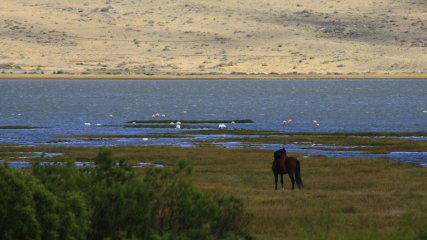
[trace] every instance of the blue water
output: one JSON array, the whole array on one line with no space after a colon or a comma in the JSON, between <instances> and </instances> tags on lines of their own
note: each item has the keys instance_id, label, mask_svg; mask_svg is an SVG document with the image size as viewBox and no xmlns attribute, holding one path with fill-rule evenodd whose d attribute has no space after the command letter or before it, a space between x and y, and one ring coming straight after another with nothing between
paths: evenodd
<instances>
[{"instance_id":1,"label":"blue water","mask_svg":"<svg viewBox=\"0 0 427 240\"><path fill-rule=\"evenodd\" d=\"M409 132L416 131L427 131L427 80L366 80L239 80L227 81L216 80L204 81L182 80L164 81L146 81L100 80L96 81L72 80L0 80L0 125L26 125L54 127L42 133L68 134L68 132L115 132L116 129L99 128L95 130L87 128L83 123L100 124L121 124L126 121L133 120L151 119L152 113L161 113L172 119L251 119L257 122L246 128L294 131L350 132L387 131ZM282 120L292 119L293 123L283 127ZM315 127L313 120L320 122L320 127ZM132 131L123 129L119 131L141 132L136 129Z\"/></svg>"},{"instance_id":2,"label":"blue water","mask_svg":"<svg viewBox=\"0 0 427 240\"><path fill-rule=\"evenodd\" d=\"M304 154L310 156L315 156L317 155L335 158L388 158L393 159L399 161L403 163L412 164L417 164L424 167L427 167L427 152L393 152L386 154L382 154L370 153L362 151L354 151L350 149L346 151L340 150L341 151L332 150L335 148L346 148L343 146L323 146L323 149L319 149L319 146L315 146L295 144L286 144L285 147L288 152L295 152ZM251 144L239 142L221 142L216 145L222 146L226 148L235 148L252 147L274 151L282 148L283 144Z\"/></svg>"},{"instance_id":3,"label":"blue water","mask_svg":"<svg viewBox=\"0 0 427 240\"><path fill-rule=\"evenodd\" d=\"M171 133L183 131L174 129L155 129L125 128L118 126L129 120L151 120L153 114L158 113L166 115L163 119L195 119L199 120L218 119L251 119L256 122L252 124L238 124L238 128L265 130L279 130L287 132L427 132L427 79L413 79L377 80L366 79L362 80L211 80L207 81L179 80L126 81L116 80L0 80L0 126L11 125L25 125L47 127L38 129L0 130L0 144L88 146L147 145L176 145L186 147L195 146L190 139L149 138L147 141L140 138L96 139L98 140L68 139L63 136L93 134L132 134ZM422 154L413 161L427 162L427 156ZM329 151L336 155L342 153L332 150L324 149L322 154ZM192 136L201 139L209 139L216 136ZM283 126L282 121L292 119L292 123ZM400 155L408 153L391 153L390 157ZM426 137L412 138L424 142ZM341 154L352 157L348 150ZM57 143L58 139L67 141ZM314 119L319 125L315 126Z\"/></svg>"}]
</instances>

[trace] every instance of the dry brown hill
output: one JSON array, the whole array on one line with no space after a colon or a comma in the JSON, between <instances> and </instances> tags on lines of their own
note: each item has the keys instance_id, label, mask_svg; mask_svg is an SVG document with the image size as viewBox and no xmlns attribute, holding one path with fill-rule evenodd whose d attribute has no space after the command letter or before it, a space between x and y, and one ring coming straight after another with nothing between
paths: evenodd
<instances>
[{"instance_id":1,"label":"dry brown hill","mask_svg":"<svg viewBox=\"0 0 427 240\"><path fill-rule=\"evenodd\" d=\"M234 72L257 73L367 73L427 73L427 2L423 0L215 0L204 1L184 0L37 0L0 0L0 71L6 73L40 72L47 73L57 72L84 73L126 73L130 74L149 73L230 73Z\"/></svg>"}]
</instances>

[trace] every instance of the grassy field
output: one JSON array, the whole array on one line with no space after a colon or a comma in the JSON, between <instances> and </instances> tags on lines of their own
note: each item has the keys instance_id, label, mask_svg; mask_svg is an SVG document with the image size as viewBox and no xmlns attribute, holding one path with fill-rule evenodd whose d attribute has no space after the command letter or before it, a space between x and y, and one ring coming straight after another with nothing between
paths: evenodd
<instances>
[{"instance_id":1,"label":"grassy field","mask_svg":"<svg viewBox=\"0 0 427 240\"><path fill-rule=\"evenodd\" d=\"M260 143L283 144L303 143L332 145L339 146L350 146L354 147L352 150L366 151L372 153L388 153L392 151L406 151L410 152L425 151L427 150L427 141L419 141L402 138L408 135L405 134L398 135L400 134L385 136L380 133L377 135L364 135L342 134L297 134L262 136L251 138L229 138L224 141L234 141L245 142ZM410 136L417 136L415 134Z\"/></svg>"},{"instance_id":2,"label":"grassy field","mask_svg":"<svg viewBox=\"0 0 427 240\"><path fill-rule=\"evenodd\" d=\"M196 187L206 191L231 194L243 199L246 209L252 217L248 230L258 239L425 239L427 235L425 228L427 221L427 169L418 166L401 164L390 159L354 158L328 158L320 156L310 157L290 153L301 160L302 176L305 186L302 190L290 190L290 180L285 178L285 190L274 191L274 183L271 171L272 152L258 149L226 149L207 144L194 148L182 148L169 146L131 147L112 147L113 156L117 158L125 158L132 162L147 162L158 163L170 166L180 159L186 159L193 167L192 180ZM97 148L63 147L27 147L2 145L0 150L3 160L9 155L16 157L16 152L62 152L64 155L48 159L61 161L78 160L94 160L98 152ZM336 139L337 144L346 145L345 137ZM377 138L361 138L375 145ZM389 149L398 147L392 144ZM145 170L141 169L139 173L144 174Z\"/></svg>"}]
</instances>

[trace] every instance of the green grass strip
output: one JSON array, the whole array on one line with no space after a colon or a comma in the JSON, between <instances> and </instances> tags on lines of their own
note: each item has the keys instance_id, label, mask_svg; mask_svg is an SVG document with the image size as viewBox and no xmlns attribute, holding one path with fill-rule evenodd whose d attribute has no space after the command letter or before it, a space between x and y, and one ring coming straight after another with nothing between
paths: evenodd
<instances>
[{"instance_id":1,"label":"green grass strip","mask_svg":"<svg viewBox=\"0 0 427 240\"><path fill-rule=\"evenodd\" d=\"M151 124L156 123L167 123L180 121L183 124L192 124L211 123L230 123L233 121L236 123L254 123L254 121L249 119L242 119L238 120L136 120L125 122L129 124L134 123L140 124L149 123Z\"/></svg>"}]
</instances>

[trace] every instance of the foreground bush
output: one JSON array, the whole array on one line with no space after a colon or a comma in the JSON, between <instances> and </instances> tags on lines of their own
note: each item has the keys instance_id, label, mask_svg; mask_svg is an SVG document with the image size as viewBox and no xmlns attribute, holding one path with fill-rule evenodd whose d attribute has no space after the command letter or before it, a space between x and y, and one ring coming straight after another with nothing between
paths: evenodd
<instances>
[{"instance_id":1,"label":"foreground bush","mask_svg":"<svg viewBox=\"0 0 427 240\"><path fill-rule=\"evenodd\" d=\"M36 166L31 173L0 166L0 239L141 239L249 239L250 237L245 231L248 220L240 200L230 196L217 196L195 190L189 181L190 167L184 162L180 162L174 169L149 169L142 180L125 161L113 159L109 150L101 150L96 161L97 167L93 168L78 169L72 164L65 166Z\"/></svg>"},{"instance_id":2,"label":"foreground bush","mask_svg":"<svg viewBox=\"0 0 427 240\"><path fill-rule=\"evenodd\" d=\"M0 166L0 239L84 239L89 229L89 208L83 194L75 191L65 192L58 195L48 190L39 179L28 173L13 169L4 166Z\"/></svg>"}]
</instances>

